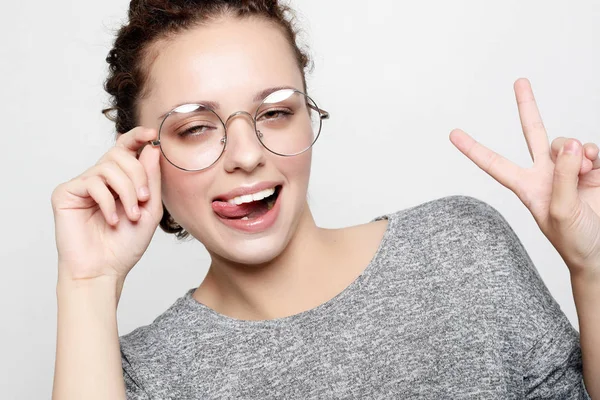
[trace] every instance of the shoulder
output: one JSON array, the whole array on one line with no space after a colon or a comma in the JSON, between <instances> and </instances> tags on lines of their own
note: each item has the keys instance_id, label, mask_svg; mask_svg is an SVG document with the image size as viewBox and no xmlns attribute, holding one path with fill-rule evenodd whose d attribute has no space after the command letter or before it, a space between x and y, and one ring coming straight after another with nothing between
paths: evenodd
<instances>
[{"instance_id":1,"label":"shoulder","mask_svg":"<svg viewBox=\"0 0 600 400\"><path fill-rule=\"evenodd\" d=\"M442 282L468 297L472 297L474 293L491 290L486 296L510 294L513 300L518 301L530 291L542 292L547 306L551 301L538 273L521 241L505 218L496 208L481 200L468 196L457 195L440 198L402 210L390 215L390 230L386 250L387 259L397 265L407 265L419 278Z\"/></svg>"},{"instance_id":2,"label":"shoulder","mask_svg":"<svg viewBox=\"0 0 600 400\"><path fill-rule=\"evenodd\" d=\"M408 268L414 268L420 275L429 279L445 279L459 281L463 280L465 274L477 274L479 279L491 279L494 273L516 267L514 263L506 260L515 259L514 254L521 254L522 248L519 240L502 214L490 204L470 196L456 195L436 199L380 217L390 220L381 252L392 265L409 264ZM388 271L396 271L396 267Z\"/></svg>"},{"instance_id":3,"label":"shoulder","mask_svg":"<svg viewBox=\"0 0 600 400\"><path fill-rule=\"evenodd\" d=\"M429 243L436 240L474 240L478 242L483 242L499 235L505 237L514 235L509 223L497 209L482 200L467 195L453 195L429 201L412 207L406 208L386 216L391 222L390 227L395 235L405 236L409 233L411 238L418 240L425 238Z\"/></svg>"},{"instance_id":4,"label":"shoulder","mask_svg":"<svg viewBox=\"0 0 600 400\"><path fill-rule=\"evenodd\" d=\"M137 387L146 390L167 390L166 382L177 382L200 355L202 351L202 345L205 341L207 332L214 331L205 317L206 313L200 312L190 299L190 290L182 297L176 300L166 311L161 314L150 324L139 327L129 333L119 337L122 367L129 388Z\"/></svg>"},{"instance_id":5,"label":"shoulder","mask_svg":"<svg viewBox=\"0 0 600 400\"><path fill-rule=\"evenodd\" d=\"M392 217L402 219L412 219L430 215L429 222L433 217L438 222L449 222L454 223L463 220L471 220L474 218L491 217L494 219L503 219L499 211L489 204L477 198L465 195L453 195L432 200L409 208L403 209L393 214Z\"/></svg>"},{"instance_id":6,"label":"shoulder","mask_svg":"<svg viewBox=\"0 0 600 400\"><path fill-rule=\"evenodd\" d=\"M396 256L408 258L416 263L420 273L447 286L452 284L453 293L463 293L462 299L474 305L483 301L493 304L496 314L495 318L514 331L520 333L524 345L529 345L559 322L565 325L569 323L540 275L538 270L520 239L502 214L490 204L470 196L450 196L431 201L393 214L396 236L408 244Z\"/></svg>"},{"instance_id":7,"label":"shoulder","mask_svg":"<svg viewBox=\"0 0 600 400\"><path fill-rule=\"evenodd\" d=\"M189 292L177 300L165 311L161 314L150 324L139 327L127 334L123 335L119 338L121 349L122 357L127 359L130 364L151 364L155 362L159 364L185 350L187 340L194 330L205 325L200 320L204 314L196 311L189 297Z\"/></svg>"},{"instance_id":8,"label":"shoulder","mask_svg":"<svg viewBox=\"0 0 600 400\"><path fill-rule=\"evenodd\" d=\"M455 195L436 199L396 213L392 217L396 233L403 232L404 236L408 232L411 239L426 256L427 260L435 264L447 264L451 270L479 270L496 275L515 274L515 270L535 270L520 240L502 213L487 202L470 196Z\"/></svg>"}]
</instances>

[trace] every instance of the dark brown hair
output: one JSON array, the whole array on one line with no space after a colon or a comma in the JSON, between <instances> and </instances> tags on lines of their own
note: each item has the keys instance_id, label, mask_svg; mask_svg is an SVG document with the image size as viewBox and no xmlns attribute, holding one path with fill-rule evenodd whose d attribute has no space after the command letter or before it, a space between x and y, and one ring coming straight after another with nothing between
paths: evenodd
<instances>
[{"instance_id":1,"label":"dark brown hair","mask_svg":"<svg viewBox=\"0 0 600 400\"><path fill-rule=\"evenodd\" d=\"M222 16L231 16L239 18L258 17L271 22L278 26L292 47L303 79L304 91L306 91L306 72L310 63L309 55L300 48L296 41L298 31L295 25L294 15L291 9L275 0L131 0L128 14L128 22L119 29L113 46L106 59L109 66L109 74L105 84L105 89L110 96L111 107L102 112L115 123L117 135L128 132L138 124L137 106L139 101L145 94L151 58L150 54L152 45L162 39L167 39L181 32L201 25ZM176 223L163 204L163 216L159 225L165 232L175 234L179 240L190 236L180 225Z\"/></svg>"}]
</instances>

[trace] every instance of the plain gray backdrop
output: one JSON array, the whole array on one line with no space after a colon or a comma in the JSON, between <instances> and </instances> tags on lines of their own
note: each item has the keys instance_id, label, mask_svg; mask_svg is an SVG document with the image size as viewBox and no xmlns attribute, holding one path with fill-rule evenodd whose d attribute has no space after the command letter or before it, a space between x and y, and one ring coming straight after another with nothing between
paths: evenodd
<instances>
[{"instance_id":1,"label":"plain gray backdrop","mask_svg":"<svg viewBox=\"0 0 600 400\"><path fill-rule=\"evenodd\" d=\"M600 109L600 1L503 0L499 1L458 0L412 1L382 0L377 2L296 0L302 42L310 46L316 68L309 78L309 92L331 115L315 148L309 200L318 224L327 227L339 227L365 222L380 214L392 212L444 196L459 194L474 196L496 207L508 220L524 244L546 284L576 328L577 320L567 267L516 196L479 169L449 142L449 132L458 126L522 167L532 165L520 126L512 86L517 77L530 78L551 140L558 136L575 136L584 142L599 141ZM108 104L102 85L107 71L105 60L115 31L126 16L127 0L81 1L56 1L3 3L0 54L0 109L2 125L2 223L0 297L2 309L0 389L2 399L39 399L51 397L56 334L56 253L50 196L54 187L88 169L113 143L113 126L99 111ZM118 313L121 335L150 322L190 288L200 284L210 262L202 245L196 242L180 243L158 230L146 254L127 279Z\"/></svg>"}]
</instances>

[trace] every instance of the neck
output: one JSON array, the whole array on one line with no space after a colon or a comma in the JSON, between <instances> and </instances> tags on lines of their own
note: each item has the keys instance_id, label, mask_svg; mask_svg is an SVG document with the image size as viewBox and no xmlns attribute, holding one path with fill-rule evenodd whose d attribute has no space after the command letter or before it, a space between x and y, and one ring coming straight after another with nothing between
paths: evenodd
<instances>
[{"instance_id":1,"label":"neck","mask_svg":"<svg viewBox=\"0 0 600 400\"><path fill-rule=\"evenodd\" d=\"M278 257L262 265L246 265L234 264L227 260L212 255L212 262L207 275L193 297L200 302L221 313L235 318L257 320L279 318L295 314L317 306L327 299L319 299L319 293L330 292L324 287L334 281L334 254L337 249L334 231L317 227L309 208L307 204L293 236L283 252Z\"/></svg>"}]
</instances>

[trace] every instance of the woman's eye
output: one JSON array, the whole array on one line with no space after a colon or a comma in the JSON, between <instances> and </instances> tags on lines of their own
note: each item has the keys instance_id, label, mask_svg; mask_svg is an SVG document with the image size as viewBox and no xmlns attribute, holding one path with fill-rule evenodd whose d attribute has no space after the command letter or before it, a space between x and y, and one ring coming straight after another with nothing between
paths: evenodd
<instances>
[{"instance_id":1,"label":"woman's eye","mask_svg":"<svg viewBox=\"0 0 600 400\"><path fill-rule=\"evenodd\" d=\"M191 136L198 136L206 133L213 127L206 125L197 125L189 128L177 134L182 137Z\"/></svg>"},{"instance_id":2,"label":"woman's eye","mask_svg":"<svg viewBox=\"0 0 600 400\"><path fill-rule=\"evenodd\" d=\"M258 119L274 120L286 117L287 115L291 115L291 113L286 110L269 110L271 111L264 112Z\"/></svg>"}]
</instances>

